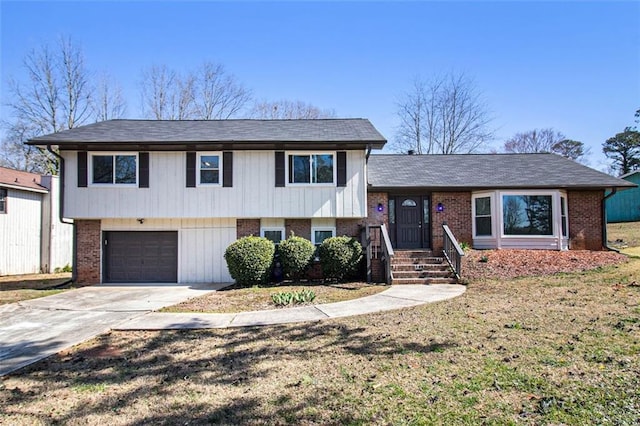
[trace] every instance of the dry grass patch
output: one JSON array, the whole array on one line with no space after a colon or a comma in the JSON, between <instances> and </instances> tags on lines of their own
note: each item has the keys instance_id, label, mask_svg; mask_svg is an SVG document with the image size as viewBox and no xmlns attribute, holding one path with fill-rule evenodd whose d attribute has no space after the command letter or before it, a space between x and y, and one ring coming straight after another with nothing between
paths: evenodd
<instances>
[{"instance_id":1,"label":"dry grass patch","mask_svg":"<svg viewBox=\"0 0 640 426\"><path fill-rule=\"evenodd\" d=\"M0 304L14 303L20 301L47 296L64 291L62 288L55 288L70 280L72 274L68 273L59 273L57 274L35 274L4 276L0 276Z\"/></svg>"},{"instance_id":2,"label":"dry grass patch","mask_svg":"<svg viewBox=\"0 0 640 426\"><path fill-rule=\"evenodd\" d=\"M190 331L111 332L4 378L0 386L0 424L110 424L114 425L171 424L417 424L635 424L640 416L640 288L634 282L640 274L640 260L633 259L627 263L583 272L501 280L485 278L472 281L463 296L443 302L395 311L327 321L263 327Z\"/></svg>"},{"instance_id":3,"label":"dry grass patch","mask_svg":"<svg viewBox=\"0 0 640 426\"><path fill-rule=\"evenodd\" d=\"M260 287L260 286L245 288L230 287L163 309L162 312L206 312L227 313L262 310L278 309L271 299L271 294L297 292L303 290L312 290L316 296L314 304L330 303L359 298L378 293L388 288L388 286L358 282L352 283L322 283L286 284Z\"/></svg>"},{"instance_id":4,"label":"dry grass patch","mask_svg":"<svg viewBox=\"0 0 640 426\"><path fill-rule=\"evenodd\" d=\"M636 248L640 247L640 222L628 222L624 223L612 223L607 225L607 236L609 244L613 247L620 248L626 252L626 248Z\"/></svg>"}]
</instances>

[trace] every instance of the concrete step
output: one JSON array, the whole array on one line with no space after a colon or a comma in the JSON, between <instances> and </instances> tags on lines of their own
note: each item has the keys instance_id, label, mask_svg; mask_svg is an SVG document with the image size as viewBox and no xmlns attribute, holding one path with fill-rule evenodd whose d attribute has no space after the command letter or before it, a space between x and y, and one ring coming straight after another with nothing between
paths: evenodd
<instances>
[{"instance_id":1,"label":"concrete step","mask_svg":"<svg viewBox=\"0 0 640 426\"><path fill-rule=\"evenodd\" d=\"M418 263L416 264L392 264L392 270L395 271L447 271L450 269L447 263L428 264Z\"/></svg>"},{"instance_id":2,"label":"concrete step","mask_svg":"<svg viewBox=\"0 0 640 426\"><path fill-rule=\"evenodd\" d=\"M444 270L442 271L393 271L393 275L394 279L397 278L450 278L454 275L448 270Z\"/></svg>"},{"instance_id":3,"label":"concrete step","mask_svg":"<svg viewBox=\"0 0 640 426\"><path fill-rule=\"evenodd\" d=\"M392 284L402 285L407 284L425 285L432 284L457 284L457 280L454 278L397 278L393 277Z\"/></svg>"}]
</instances>

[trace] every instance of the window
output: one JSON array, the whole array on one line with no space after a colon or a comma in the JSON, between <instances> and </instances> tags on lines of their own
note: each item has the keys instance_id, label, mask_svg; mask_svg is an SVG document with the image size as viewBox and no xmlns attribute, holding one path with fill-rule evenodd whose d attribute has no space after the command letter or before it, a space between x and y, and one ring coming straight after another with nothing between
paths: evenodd
<instances>
[{"instance_id":1,"label":"window","mask_svg":"<svg viewBox=\"0 0 640 426\"><path fill-rule=\"evenodd\" d=\"M330 238L335 236L335 228L322 227L324 228L317 227L312 229L312 235L313 243L317 248L325 239Z\"/></svg>"},{"instance_id":2,"label":"window","mask_svg":"<svg viewBox=\"0 0 640 426\"><path fill-rule=\"evenodd\" d=\"M274 227L269 228L265 227L266 228L261 228L261 236L268 239L278 245L284 238L283 237L285 232L284 228L272 228Z\"/></svg>"},{"instance_id":3,"label":"window","mask_svg":"<svg viewBox=\"0 0 640 426\"><path fill-rule=\"evenodd\" d=\"M416 202L412 199L406 199L402 202L401 206L404 207L415 207L417 206Z\"/></svg>"},{"instance_id":4,"label":"window","mask_svg":"<svg viewBox=\"0 0 640 426\"><path fill-rule=\"evenodd\" d=\"M92 178L91 183L96 184L137 185L137 154L92 154Z\"/></svg>"},{"instance_id":5,"label":"window","mask_svg":"<svg viewBox=\"0 0 640 426\"><path fill-rule=\"evenodd\" d=\"M566 200L565 196L560 198L561 204L561 218L562 236L567 238L568 234L568 222L566 210Z\"/></svg>"},{"instance_id":6,"label":"window","mask_svg":"<svg viewBox=\"0 0 640 426\"><path fill-rule=\"evenodd\" d=\"M474 208L475 224L475 236L492 236L491 202L491 196L486 197L481 197L475 198Z\"/></svg>"},{"instance_id":7,"label":"window","mask_svg":"<svg viewBox=\"0 0 640 426\"><path fill-rule=\"evenodd\" d=\"M395 215L395 199L391 198L388 201L388 211L389 223L391 224L395 224L396 220Z\"/></svg>"},{"instance_id":8,"label":"window","mask_svg":"<svg viewBox=\"0 0 640 426\"><path fill-rule=\"evenodd\" d=\"M198 156L198 185L220 185L221 169L220 154L216 153L200 153Z\"/></svg>"},{"instance_id":9,"label":"window","mask_svg":"<svg viewBox=\"0 0 640 426\"><path fill-rule=\"evenodd\" d=\"M552 195L502 195L503 207L503 227L504 235L553 235Z\"/></svg>"},{"instance_id":10,"label":"window","mask_svg":"<svg viewBox=\"0 0 640 426\"><path fill-rule=\"evenodd\" d=\"M289 184L333 184L335 180L334 154L330 153L319 153L317 154L293 154L289 155Z\"/></svg>"},{"instance_id":11,"label":"window","mask_svg":"<svg viewBox=\"0 0 640 426\"><path fill-rule=\"evenodd\" d=\"M8 193L7 189L1 188L0 189L0 214L6 214L7 212L7 199Z\"/></svg>"}]
</instances>

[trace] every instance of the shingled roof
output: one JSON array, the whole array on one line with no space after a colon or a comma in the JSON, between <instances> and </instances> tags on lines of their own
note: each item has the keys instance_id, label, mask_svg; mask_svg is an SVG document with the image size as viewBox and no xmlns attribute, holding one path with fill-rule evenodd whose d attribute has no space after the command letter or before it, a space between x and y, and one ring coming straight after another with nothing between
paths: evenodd
<instances>
[{"instance_id":1,"label":"shingled roof","mask_svg":"<svg viewBox=\"0 0 640 426\"><path fill-rule=\"evenodd\" d=\"M515 189L538 188L596 189L635 187L633 183L610 176L558 155L544 153L540 154L470 154L448 155L371 155L368 164L368 182L371 188L407 188L450 189Z\"/></svg>"},{"instance_id":2,"label":"shingled roof","mask_svg":"<svg viewBox=\"0 0 640 426\"><path fill-rule=\"evenodd\" d=\"M0 187L24 190L28 191L44 193L48 192L48 189L40 185L41 181L41 176L37 174L1 167L0 168Z\"/></svg>"},{"instance_id":3,"label":"shingled roof","mask_svg":"<svg viewBox=\"0 0 640 426\"><path fill-rule=\"evenodd\" d=\"M341 144L350 144L360 146L370 145L374 148L382 148L386 140L367 119L354 118L350 119L255 120L251 119L225 120L109 120L31 139L27 143L31 145L58 145L62 149L70 149L81 144L90 145L129 145L141 144L156 145L207 144L236 144L238 148L245 145L254 146L267 146L282 142L332 145Z\"/></svg>"}]
</instances>

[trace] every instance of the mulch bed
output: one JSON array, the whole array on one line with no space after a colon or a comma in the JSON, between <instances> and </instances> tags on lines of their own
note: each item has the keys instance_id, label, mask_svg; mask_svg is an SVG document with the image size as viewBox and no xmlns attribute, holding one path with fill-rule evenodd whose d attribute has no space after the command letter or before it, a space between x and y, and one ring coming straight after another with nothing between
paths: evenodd
<instances>
[{"instance_id":1,"label":"mulch bed","mask_svg":"<svg viewBox=\"0 0 640 426\"><path fill-rule=\"evenodd\" d=\"M465 279L473 280L478 279L511 279L516 277L550 275L558 273L580 272L594 269L601 267L619 264L627 261L627 257L612 251L597 251L577 250L563 251L541 250L510 250L470 250L466 252L463 261L463 269L462 274Z\"/></svg>"}]
</instances>

